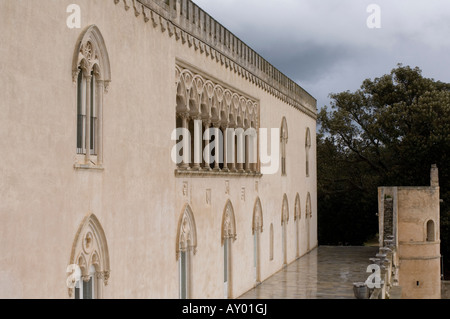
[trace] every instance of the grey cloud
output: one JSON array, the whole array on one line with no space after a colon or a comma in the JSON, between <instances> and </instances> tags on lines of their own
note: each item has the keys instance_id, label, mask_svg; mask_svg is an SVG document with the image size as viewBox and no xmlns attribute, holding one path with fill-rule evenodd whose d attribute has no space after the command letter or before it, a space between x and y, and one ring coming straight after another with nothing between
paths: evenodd
<instances>
[{"instance_id":1,"label":"grey cloud","mask_svg":"<svg viewBox=\"0 0 450 319\"><path fill-rule=\"evenodd\" d=\"M450 1L434 0L357 0L231 0L193 0L282 72L298 83L318 100L319 107L327 103L328 93L358 89L363 79L377 77L390 72L399 63L421 68L425 76L450 83L450 64L446 63L450 49ZM369 14L365 10L370 3L380 4L382 29L370 29L364 24Z\"/></svg>"}]
</instances>

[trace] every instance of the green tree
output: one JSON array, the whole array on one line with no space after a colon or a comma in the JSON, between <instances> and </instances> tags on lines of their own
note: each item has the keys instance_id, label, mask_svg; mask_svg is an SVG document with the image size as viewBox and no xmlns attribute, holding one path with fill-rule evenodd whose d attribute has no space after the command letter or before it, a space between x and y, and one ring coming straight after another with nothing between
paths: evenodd
<instances>
[{"instance_id":1,"label":"green tree","mask_svg":"<svg viewBox=\"0 0 450 319\"><path fill-rule=\"evenodd\" d=\"M319 241L323 244L361 244L371 236L375 235L378 229L377 218L377 186L422 186L429 185L429 172L432 164L437 164L439 171L441 198L445 201L441 206L441 226L442 254L447 257L450 266L450 233L444 230L450 229L449 205L450 201L450 84L423 77L420 69L399 65L389 73L378 78L364 80L360 88L354 92L347 91L330 95L331 101L330 108L325 107L319 112L318 121L320 129L317 142L318 169Z\"/></svg>"}]
</instances>

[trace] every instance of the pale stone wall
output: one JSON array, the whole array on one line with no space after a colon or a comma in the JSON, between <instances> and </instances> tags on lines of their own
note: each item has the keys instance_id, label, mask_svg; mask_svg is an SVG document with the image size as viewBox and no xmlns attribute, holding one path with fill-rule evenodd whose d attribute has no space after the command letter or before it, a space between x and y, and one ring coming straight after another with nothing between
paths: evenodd
<instances>
[{"instance_id":1,"label":"pale stone wall","mask_svg":"<svg viewBox=\"0 0 450 319\"><path fill-rule=\"evenodd\" d=\"M195 217L197 236L197 250L192 259L192 298L223 298L223 254L220 237L223 212L227 199L232 203L236 220L236 239L232 245L232 296L237 297L254 286L252 220L254 204L257 197L261 200L264 227L261 236L261 280L282 268L281 217L283 194L287 195L289 206L287 253L288 263L295 259L294 199L299 192L301 205L300 236L300 256L317 246L317 224L315 140L315 100L299 88L297 95L289 93L286 88L239 58L227 59L225 55L214 59L201 50L170 31L170 26L162 32L160 16L152 15L148 8L155 5L153 1L142 1L150 7L143 8L139 1L106 1L79 0L82 16L82 29L68 29L66 7L74 1L0 1L0 38L1 100L0 136L3 162L0 181L0 298L68 298L66 271L77 231L85 215L95 214L105 233L109 252L111 275L102 293L104 298L178 298L179 283L176 251L178 222L185 204L189 204ZM257 100L260 107L260 127L280 127L283 115L287 118L289 130L287 149L287 176L282 178L280 173L258 177L175 177L175 164L171 162L170 152L175 142L169 138L175 125L176 88L175 84L175 66L178 60ZM76 86L72 81L72 60L76 43L83 29L95 23L103 35L111 64L112 81L103 101L103 170L75 169L76 155ZM305 136L307 127L311 130L310 177L305 175ZM274 259L269 261L269 227L272 222L274 227ZM306 218L307 193L310 192L312 217ZM225 66L231 61L241 61L236 72ZM210 201L206 202L207 190L211 193ZM229 180L229 195L225 192ZM296 95L299 99L291 103Z\"/></svg>"},{"instance_id":2,"label":"pale stone wall","mask_svg":"<svg viewBox=\"0 0 450 319\"><path fill-rule=\"evenodd\" d=\"M388 271L390 279L387 284L387 288L401 287L401 299L441 299L441 266L440 243L440 202L439 193L438 170L436 166L432 165L430 173L430 187L382 187L378 188L380 247L388 247L392 255L392 269Z\"/></svg>"},{"instance_id":3,"label":"pale stone wall","mask_svg":"<svg viewBox=\"0 0 450 319\"><path fill-rule=\"evenodd\" d=\"M402 287L402 298L414 299L421 298L428 298L439 299L441 292L440 267L439 204L439 187L398 187L398 216L399 256L400 260L399 283ZM434 223L434 240L427 240L427 223L431 219Z\"/></svg>"},{"instance_id":4,"label":"pale stone wall","mask_svg":"<svg viewBox=\"0 0 450 319\"><path fill-rule=\"evenodd\" d=\"M448 281L443 281L445 280L441 281L441 299L450 299L450 282Z\"/></svg>"}]
</instances>

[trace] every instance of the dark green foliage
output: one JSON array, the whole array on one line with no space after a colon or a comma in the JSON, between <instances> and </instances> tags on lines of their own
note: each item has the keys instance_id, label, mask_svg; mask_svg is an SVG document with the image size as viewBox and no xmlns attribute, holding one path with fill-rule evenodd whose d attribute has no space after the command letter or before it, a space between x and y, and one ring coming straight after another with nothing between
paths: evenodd
<instances>
[{"instance_id":1,"label":"dark green foliage","mask_svg":"<svg viewBox=\"0 0 450 319\"><path fill-rule=\"evenodd\" d=\"M423 77L419 68L398 65L391 73L372 80L368 79L363 82L360 89L354 92L348 91L329 95L332 99L331 105L321 110L318 119L320 130L317 143L319 224L319 243L324 244L338 244L359 245L378 232L377 208L377 186L427 186L430 182L429 176L431 164L438 164L441 196L444 202L441 206L441 252L450 261L450 239L450 207L450 84L444 83Z\"/></svg>"}]
</instances>

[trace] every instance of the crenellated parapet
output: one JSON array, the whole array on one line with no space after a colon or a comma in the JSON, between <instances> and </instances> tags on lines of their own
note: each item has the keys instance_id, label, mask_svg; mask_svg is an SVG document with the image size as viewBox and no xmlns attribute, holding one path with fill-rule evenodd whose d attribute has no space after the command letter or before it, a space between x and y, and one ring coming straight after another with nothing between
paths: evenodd
<instances>
[{"instance_id":1,"label":"crenellated parapet","mask_svg":"<svg viewBox=\"0 0 450 319\"><path fill-rule=\"evenodd\" d=\"M146 23L150 23L155 28L159 28L161 32L181 42L199 53L205 55L231 71L241 76L277 98L315 119L317 118L316 100L306 91L276 68L203 10L190 0L113 0L116 5L123 4L126 11L133 9L136 17L143 18Z\"/></svg>"}]
</instances>

